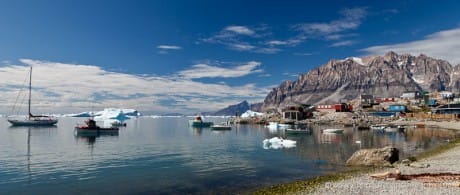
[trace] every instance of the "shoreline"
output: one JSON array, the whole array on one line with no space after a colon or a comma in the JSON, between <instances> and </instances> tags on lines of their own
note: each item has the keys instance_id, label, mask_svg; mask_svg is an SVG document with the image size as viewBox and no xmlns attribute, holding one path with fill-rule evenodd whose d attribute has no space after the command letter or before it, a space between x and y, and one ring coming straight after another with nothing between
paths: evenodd
<instances>
[{"instance_id":1,"label":"shoreline","mask_svg":"<svg viewBox=\"0 0 460 195\"><path fill-rule=\"evenodd\" d=\"M379 180L370 177L369 174L381 173L387 171L393 171L397 168L404 174L437 173L453 173L460 174L460 167L457 166L457 162L460 157L460 138L456 138L455 140L424 152L416 156L417 160L411 164L411 166L402 165L401 160L395 163L395 168L375 167L353 167L349 170L332 174L317 177L305 180L298 181L266 187L252 192L252 194L348 194L369 194L373 193L384 194L460 194L460 181L456 180L455 187L449 186L453 183L443 183L425 183L413 180L408 180L404 181L391 179ZM452 121L444 121L440 122L434 121L393 121L393 123L411 125L422 124L426 126L435 126L442 129L448 129L456 131L460 131L460 122Z\"/></svg>"}]
</instances>

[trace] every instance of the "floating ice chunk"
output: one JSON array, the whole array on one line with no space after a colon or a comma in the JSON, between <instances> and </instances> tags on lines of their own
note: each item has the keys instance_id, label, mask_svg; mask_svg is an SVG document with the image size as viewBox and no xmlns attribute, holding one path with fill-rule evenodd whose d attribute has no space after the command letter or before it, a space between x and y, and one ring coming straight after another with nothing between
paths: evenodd
<instances>
[{"instance_id":1,"label":"floating ice chunk","mask_svg":"<svg viewBox=\"0 0 460 195\"><path fill-rule=\"evenodd\" d=\"M131 109L124 109L110 108L106 108L102 111L97 112L96 111L95 116L112 116L110 117L116 116L120 113L121 113L125 116L140 116L140 114L137 110Z\"/></svg>"},{"instance_id":2,"label":"floating ice chunk","mask_svg":"<svg viewBox=\"0 0 460 195\"><path fill-rule=\"evenodd\" d=\"M92 112L80 112L82 113L72 114L67 114L63 116L65 116L68 117L66 116L71 117L91 117L93 115Z\"/></svg>"},{"instance_id":3,"label":"floating ice chunk","mask_svg":"<svg viewBox=\"0 0 460 195\"><path fill-rule=\"evenodd\" d=\"M130 117L134 117L141 116L141 115L137 110L131 109L124 109L110 108L106 108L102 111L98 111L94 113L92 112L83 112L76 114L68 114L63 116L74 117L93 117L100 116L103 118L121 119L124 120Z\"/></svg>"},{"instance_id":4,"label":"floating ice chunk","mask_svg":"<svg viewBox=\"0 0 460 195\"><path fill-rule=\"evenodd\" d=\"M296 141L284 139L282 138L274 137L270 139L267 139L263 140L263 148L266 149L272 149L289 148L296 147Z\"/></svg>"},{"instance_id":5,"label":"floating ice chunk","mask_svg":"<svg viewBox=\"0 0 460 195\"><path fill-rule=\"evenodd\" d=\"M256 117L263 116L263 113L257 112L250 110L248 110L240 116L243 118L247 118Z\"/></svg>"}]
</instances>

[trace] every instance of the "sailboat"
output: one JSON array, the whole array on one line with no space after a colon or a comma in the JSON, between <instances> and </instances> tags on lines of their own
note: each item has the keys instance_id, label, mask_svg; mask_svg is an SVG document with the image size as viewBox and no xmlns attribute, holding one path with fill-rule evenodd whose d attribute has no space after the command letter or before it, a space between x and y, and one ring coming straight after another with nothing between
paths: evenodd
<instances>
[{"instance_id":1,"label":"sailboat","mask_svg":"<svg viewBox=\"0 0 460 195\"><path fill-rule=\"evenodd\" d=\"M58 121L56 118L48 116L40 115L33 115L31 112L31 100L32 80L32 67L30 67L29 82L29 88L28 109L28 115L26 118L18 119L8 118L7 120L14 126L50 126L55 125Z\"/></svg>"}]
</instances>

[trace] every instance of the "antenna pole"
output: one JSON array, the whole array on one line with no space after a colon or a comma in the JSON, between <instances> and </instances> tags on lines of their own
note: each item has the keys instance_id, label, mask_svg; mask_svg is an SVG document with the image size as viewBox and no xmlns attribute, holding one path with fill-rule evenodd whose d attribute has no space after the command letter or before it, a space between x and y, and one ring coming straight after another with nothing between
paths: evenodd
<instances>
[{"instance_id":1,"label":"antenna pole","mask_svg":"<svg viewBox=\"0 0 460 195\"><path fill-rule=\"evenodd\" d=\"M29 116L28 116L30 119L31 115L31 91L32 87L31 87L32 71L32 66L30 67L30 71L29 86L29 93L28 106L28 110Z\"/></svg>"}]
</instances>

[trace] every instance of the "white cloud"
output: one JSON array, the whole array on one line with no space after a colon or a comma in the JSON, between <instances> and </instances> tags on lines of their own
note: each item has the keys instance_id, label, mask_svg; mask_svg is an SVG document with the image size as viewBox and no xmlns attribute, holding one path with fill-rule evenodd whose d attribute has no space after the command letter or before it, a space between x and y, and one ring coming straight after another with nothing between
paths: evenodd
<instances>
[{"instance_id":1,"label":"white cloud","mask_svg":"<svg viewBox=\"0 0 460 195\"><path fill-rule=\"evenodd\" d=\"M460 28L454 28L456 29L447 30L434 33L427 36L424 39L410 42L395 44L374 46L362 49L362 51L366 52L366 55L383 55L389 51L393 51L397 53L406 53L414 55L425 54L429 56L446 60L454 64L460 64L460 56L457 51L460 51Z\"/></svg>"},{"instance_id":2,"label":"white cloud","mask_svg":"<svg viewBox=\"0 0 460 195\"><path fill-rule=\"evenodd\" d=\"M267 44L270 45L286 45L290 43L287 41L271 40L273 41L268 41Z\"/></svg>"},{"instance_id":3,"label":"white cloud","mask_svg":"<svg viewBox=\"0 0 460 195\"><path fill-rule=\"evenodd\" d=\"M329 41L335 41L340 40L344 38L353 37L357 36L359 34L354 33L350 33L348 34L335 34L325 35L325 37L324 38Z\"/></svg>"},{"instance_id":4,"label":"white cloud","mask_svg":"<svg viewBox=\"0 0 460 195\"><path fill-rule=\"evenodd\" d=\"M171 50L178 50L182 49L182 47L174 45L158 45L157 47L158 49Z\"/></svg>"},{"instance_id":5,"label":"white cloud","mask_svg":"<svg viewBox=\"0 0 460 195\"><path fill-rule=\"evenodd\" d=\"M239 51L249 51L255 48L256 47L247 43L239 42L241 43L229 43L228 46L233 49Z\"/></svg>"},{"instance_id":6,"label":"white cloud","mask_svg":"<svg viewBox=\"0 0 460 195\"><path fill-rule=\"evenodd\" d=\"M191 67L193 69L185 70L178 73L181 77L193 79L200 78L215 78L219 77L224 78L240 77L255 73L260 73L264 71L260 69L256 69L262 64L259 62L251 61L247 63L239 66L231 68L226 68L208 65L209 64L197 64Z\"/></svg>"},{"instance_id":7,"label":"white cloud","mask_svg":"<svg viewBox=\"0 0 460 195\"><path fill-rule=\"evenodd\" d=\"M344 9L339 13L342 15L342 19L332 21L327 23L308 23L298 24L293 27L297 30L300 31L309 37L313 36L314 37L320 37L329 35L333 34L337 37L339 32L340 33L348 30L352 30L357 28L360 26L363 19L367 14L366 8L353 8L349 9Z\"/></svg>"},{"instance_id":8,"label":"white cloud","mask_svg":"<svg viewBox=\"0 0 460 195\"><path fill-rule=\"evenodd\" d=\"M306 37L302 35L297 35L299 36L293 37L291 38L283 41L281 40L271 40L266 42L265 44L271 46L271 47L280 46L295 46L301 43L307 39Z\"/></svg>"},{"instance_id":9,"label":"white cloud","mask_svg":"<svg viewBox=\"0 0 460 195\"><path fill-rule=\"evenodd\" d=\"M107 107L123 107L137 109L143 111L192 113L198 111L213 111L242 100L255 101L262 101L269 89L264 87L256 87L253 83L240 86L231 86L224 84L207 83L197 82L185 77L171 76L142 76L106 71L97 66L59 63L25 59L21 60L24 65L9 65L0 67L0 97L0 109L7 114L12 114L6 112L11 110L18 94L18 88L24 86L27 77L29 66L33 66L33 97L32 101L34 113L76 112ZM251 62L233 69L224 69L232 73L224 73L228 76L238 76L260 71L254 68L261 64L257 62ZM197 69L215 71L211 74L215 74L220 70L197 66Z\"/></svg>"},{"instance_id":10,"label":"white cloud","mask_svg":"<svg viewBox=\"0 0 460 195\"><path fill-rule=\"evenodd\" d=\"M280 50L281 52L281 49L273 47L260 47L262 48L258 48L252 52L258 53L269 54L274 54L279 52Z\"/></svg>"},{"instance_id":11,"label":"white cloud","mask_svg":"<svg viewBox=\"0 0 460 195\"><path fill-rule=\"evenodd\" d=\"M248 27L244 26L228 26L224 28L220 31L220 32L213 36L209 38L202 40L205 42L215 43L219 43L229 41L234 41L240 38L241 37L248 37L246 36L253 37L258 37L262 36L257 33L256 29L258 29L262 31L266 28L256 28L252 29Z\"/></svg>"},{"instance_id":12,"label":"white cloud","mask_svg":"<svg viewBox=\"0 0 460 195\"><path fill-rule=\"evenodd\" d=\"M281 41L276 42L272 42L260 41L270 34L267 30L267 28L264 24L260 26L251 28L246 26L228 26L224 28L217 34L209 38L201 39L203 42L223 45L232 50L239 51L251 52L255 53L272 54L281 51L281 49L274 47L277 46L282 45ZM285 43L290 44L294 44L296 40L290 40Z\"/></svg>"},{"instance_id":13,"label":"white cloud","mask_svg":"<svg viewBox=\"0 0 460 195\"><path fill-rule=\"evenodd\" d=\"M254 35L255 33L255 31L245 26L229 26L223 29L226 31L229 31L237 34L244 35Z\"/></svg>"},{"instance_id":14,"label":"white cloud","mask_svg":"<svg viewBox=\"0 0 460 195\"><path fill-rule=\"evenodd\" d=\"M341 41L331 44L330 47L336 47L349 46L354 44L356 42L349 40L345 40L347 41Z\"/></svg>"},{"instance_id":15,"label":"white cloud","mask_svg":"<svg viewBox=\"0 0 460 195\"><path fill-rule=\"evenodd\" d=\"M284 72L283 75L286 76L293 77L297 77L300 75L288 72Z\"/></svg>"},{"instance_id":16,"label":"white cloud","mask_svg":"<svg viewBox=\"0 0 460 195\"><path fill-rule=\"evenodd\" d=\"M294 53L294 55L303 56L309 56L317 54L315 53Z\"/></svg>"},{"instance_id":17,"label":"white cloud","mask_svg":"<svg viewBox=\"0 0 460 195\"><path fill-rule=\"evenodd\" d=\"M322 22L304 23L293 25L289 30L294 30L297 35L280 40L271 38L273 32L270 32L270 28L265 25L253 26L244 26L236 25L226 26L214 35L208 38L201 39L200 42L224 45L229 49L233 50L257 53L272 54L279 53L283 47L291 47L299 45L309 39L315 39L319 38L328 41L339 41L346 37L358 36L356 35L358 34L346 32L352 30L357 29L361 24L367 14L367 8L362 7L348 8L343 9L339 12L341 17L340 19L329 21L331 22ZM331 45L338 46L345 46L338 43ZM348 40L347 44L351 44L353 42Z\"/></svg>"}]
</instances>

